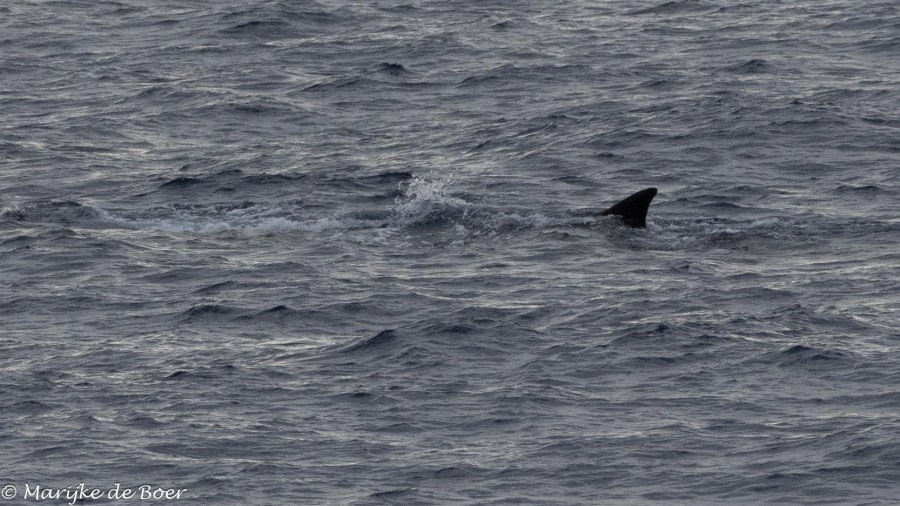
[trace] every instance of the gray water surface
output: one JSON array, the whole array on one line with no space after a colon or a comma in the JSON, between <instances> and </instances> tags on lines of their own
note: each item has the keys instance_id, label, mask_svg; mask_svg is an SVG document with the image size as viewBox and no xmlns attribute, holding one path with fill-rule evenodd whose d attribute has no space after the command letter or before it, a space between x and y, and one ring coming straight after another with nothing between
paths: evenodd
<instances>
[{"instance_id":1,"label":"gray water surface","mask_svg":"<svg viewBox=\"0 0 900 506\"><path fill-rule=\"evenodd\" d=\"M181 499L158 504L893 504L900 493L900 302L900 7L896 2L522 1L22 1L0 8L0 480L19 489L13 503L66 503L22 497L27 484L60 489L72 486L187 489ZM659 187L645 230L594 214L637 190Z\"/></svg>"}]
</instances>

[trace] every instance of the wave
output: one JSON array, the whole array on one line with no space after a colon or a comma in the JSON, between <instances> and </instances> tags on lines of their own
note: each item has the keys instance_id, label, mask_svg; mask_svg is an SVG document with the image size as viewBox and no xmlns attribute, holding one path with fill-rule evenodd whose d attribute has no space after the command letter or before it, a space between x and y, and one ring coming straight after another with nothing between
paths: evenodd
<instances>
[{"instance_id":1,"label":"wave","mask_svg":"<svg viewBox=\"0 0 900 506\"><path fill-rule=\"evenodd\" d=\"M633 10L625 13L629 15L646 15L650 14L665 15L692 14L714 12L718 6L695 0L682 0L680 1L671 1L647 8Z\"/></svg>"},{"instance_id":2,"label":"wave","mask_svg":"<svg viewBox=\"0 0 900 506\"><path fill-rule=\"evenodd\" d=\"M371 242L383 242L402 234L402 239L422 239L439 245L527 233L559 233L562 239L588 238L597 229L614 246L638 250L754 249L782 242L818 243L839 236L896 232L900 224L887 221L853 219L811 214L790 215L754 206L741 205L727 192L657 203L651 210L647 229L626 228L616 217L596 217L597 209L538 208L515 205L490 195L493 187L483 181L458 179L451 176L419 177L407 171L388 171L380 173L324 179L324 184L333 191L363 195L357 199L347 199L336 208L297 199L267 200L262 194L252 200L166 203L154 206L111 209L75 200L39 200L12 202L0 209L0 220L19 225L60 225L75 229L117 228L180 235L233 235L274 236L290 234L333 234ZM172 191L184 196L196 190L203 194L223 183L252 195L264 188L278 189L302 180L305 176L286 174L245 174L238 170L211 176L180 176L163 181L152 194L170 201ZM837 188L836 193L878 193L876 186Z\"/></svg>"}]
</instances>

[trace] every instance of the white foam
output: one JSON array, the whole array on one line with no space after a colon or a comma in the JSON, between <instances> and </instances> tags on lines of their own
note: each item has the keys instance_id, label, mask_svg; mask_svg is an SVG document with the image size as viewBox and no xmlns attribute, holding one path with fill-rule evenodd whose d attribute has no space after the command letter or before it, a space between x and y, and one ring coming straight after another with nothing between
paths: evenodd
<instances>
[{"instance_id":1,"label":"white foam","mask_svg":"<svg viewBox=\"0 0 900 506\"><path fill-rule=\"evenodd\" d=\"M565 224L565 222L524 208L504 209L481 203L473 203L460 196L459 185L451 175L433 178L415 178L402 186L402 192L390 210L354 210L340 209L328 215L312 217L295 215L296 210L276 203L272 205L259 205L216 211L214 207L173 210L169 208L148 209L145 216L122 216L93 205L84 204L78 207L54 209L54 213L63 213L66 220L72 220L85 227L106 227L165 232L171 234L213 235L227 233L247 235L273 235L296 232L319 233L337 233L356 229L379 230L379 237L385 237L385 229L389 232L430 225L448 226L456 237L492 236L502 232L523 229L541 229ZM19 207L6 206L3 212L15 212Z\"/></svg>"},{"instance_id":2,"label":"white foam","mask_svg":"<svg viewBox=\"0 0 900 506\"><path fill-rule=\"evenodd\" d=\"M394 213L394 224L399 227L404 227L425 224L442 214L450 212L460 213L464 216L471 204L460 198L451 195L449 191L453 180L452 176L446 176L434 179L412 178L402 195L395 200L396 206Z\"/></svg>"},{"instance_id":3,"label":"white foam","mask_svg":"<svg viewBox=\"0 0 900 506\"><path fill-rule=\"evenodd\" d=\"M470 202L452 192L462 190L452 176L442 176L433 179L419 178L412 179L401 195L395 202L396 206L392 213L391 224L397 228L403 228L443 223L452 226L454 232L457 236L495 234L503 230L516 229L540 229L565 223L564 222L526 209L504 210L486 204Z\"/></svg>"}]
</instances>

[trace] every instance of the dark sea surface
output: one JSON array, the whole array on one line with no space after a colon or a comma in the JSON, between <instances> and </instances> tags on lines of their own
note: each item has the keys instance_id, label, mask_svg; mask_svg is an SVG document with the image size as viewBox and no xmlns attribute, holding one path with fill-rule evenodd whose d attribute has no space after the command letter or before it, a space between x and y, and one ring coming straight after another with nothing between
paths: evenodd
<instances>
[{"instance_id":1,"label":"dark sea surface","mask_svg":"<svg viewBox=\"0 0 900 506\"><path fill-rule=\"evenodd\" d=\"M0 5L0 486L18 487L11 504L66 504L26 497L26 486L187 489L178 501L85 499L78 504L878 504L900 503L900 6L896 1L478 1L174 1L16 0ZM644 230L596 213L646 186L660 188Z\"/></svg>"}]
</instances>

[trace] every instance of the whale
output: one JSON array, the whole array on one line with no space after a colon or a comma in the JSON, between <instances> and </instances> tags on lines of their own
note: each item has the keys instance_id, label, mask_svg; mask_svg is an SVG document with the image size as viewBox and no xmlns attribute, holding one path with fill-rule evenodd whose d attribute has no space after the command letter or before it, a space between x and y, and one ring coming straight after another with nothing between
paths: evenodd
<instances>
[{"instance_id":1,"label":"whale","mask_svg":"<svg viewBox=\"0 0 900 506\"><path fill-rule=\"evenodd\" d=\"M620 216L625 225L636 228L646 228L646 218L649 206L657 193L657 188L647 188L634 193L612 206L598 213L599 216Z\"/></svg>"}]
</instances>

